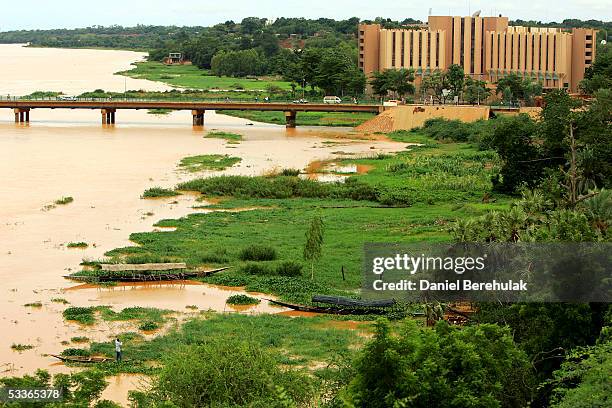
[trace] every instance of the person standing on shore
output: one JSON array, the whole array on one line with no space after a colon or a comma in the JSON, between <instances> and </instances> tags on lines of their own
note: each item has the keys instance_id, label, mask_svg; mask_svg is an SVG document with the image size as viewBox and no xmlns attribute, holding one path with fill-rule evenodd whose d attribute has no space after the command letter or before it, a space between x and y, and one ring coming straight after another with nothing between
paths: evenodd
<instances>
[{"instance_id":1,"label":"person standing on shore","mask_svg":"<svg viewBox=\"0 0 612 408\"><path fill-rule=\"evenodd\" d=\"M122 342L118 339L120 338L116 338L115 341L116 359L117 362L121 362L122 360Z\"/></svg>"}]
</instances>

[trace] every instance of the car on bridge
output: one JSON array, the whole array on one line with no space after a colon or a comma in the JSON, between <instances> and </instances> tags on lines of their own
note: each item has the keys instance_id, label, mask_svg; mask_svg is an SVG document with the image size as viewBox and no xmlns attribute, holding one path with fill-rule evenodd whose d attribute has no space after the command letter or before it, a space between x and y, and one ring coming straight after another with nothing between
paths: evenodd
<instances>
[{"instance_id":1,"label":"car on bridge","mask_svg":"<svg viewBox=\"0 0 612 408\"><path fill-rule=\"evenodd\" d=\"M326 104L340 104L342 101L339 97L335 96L325 96L323 100L323 103Z\"/></svg>"}]
</instances>

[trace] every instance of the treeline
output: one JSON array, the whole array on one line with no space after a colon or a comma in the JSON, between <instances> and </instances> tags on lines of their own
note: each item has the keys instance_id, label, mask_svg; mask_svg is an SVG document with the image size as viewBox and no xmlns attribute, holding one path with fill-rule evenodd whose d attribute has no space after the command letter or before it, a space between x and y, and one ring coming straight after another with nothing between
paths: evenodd
<instances>
[{"instance_id":1,"label":"treeline","mask_svg":"<svg viewBox=\"0 0 612 408\"><path fill-rule=\"evenodd\" d=\"M84 47L147 50L156 48L167 39L171 38L179 32L196 33L201 31L204 27L186 27L138 25L134 27L124 27L116 25L107 27L101 26L96 26L74 29L32 30L23 30L0 32L0 43L6 44L13 43L30 43L35 46L70 48L80 48Z\"/></svg>"},{"instance_id":2,"label":"treeline","mask_svg":"<svg viewBox=\"0 0 612 408\"><path fill-rule=\"evenodd\" d=\"M561 23L553 22L545 22L532 20L528 20L516 19L518 20L509 21L509 25L517 26L538 27L547 27L568 29L577 28L592 28L600 30L597 35L598 39L603 39L608 31L612 30L612 21L603 21L591 19L590 20L570 19L564 19Z\"/></svg>"}]
</instances>

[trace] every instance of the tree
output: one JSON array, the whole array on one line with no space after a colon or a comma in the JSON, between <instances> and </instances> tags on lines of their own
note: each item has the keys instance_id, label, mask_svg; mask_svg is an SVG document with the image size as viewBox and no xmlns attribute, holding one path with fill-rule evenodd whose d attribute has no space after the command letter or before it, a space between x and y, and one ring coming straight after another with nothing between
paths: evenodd
<instances>
[{"instance_id":1,"label":"tree","mask_svg":"<svg viewBox=\"0 0 612 408\"><path fill-rule=\"evenodd\" d=\"M249 75L261 75L266 72L266 59L255 49L248 50L228 51L221 51L214 56L211 62L211 70L213 74L220 76L226 76L243 77Z\"/></svg>"},{"instance_id":2,"label":"tree","mask_svg":"<svg viewBox=\"0 0 612 408\"><path fill-rule=\"evenodd\" d=\"M447 74L444 72L436 71L432 73L423 77L420 90L422 95L425 96L429 95L439 103L445 103L446 99L449 95L445 95L445 90L449 89Z\"/></svg>"},{"instance_id":3,"label":"tree","mask_svg":"<svg viewBox=\"0 0 612 408\"><path fill-rule=\"evenodd\" d=\"M390 85L388 81L388 77L384 72L376 71L372 73L372 78L370 81L374 94L379 96L383 98L388 95L390 89Z\"/></svg>"},{"instance_id":4,"label":"tree","mask_svg":"<svg viewBox=\"0 0 612 408\"><path fill-rule=\"evenodd\" d=\"M536 138L536 124L526 115L520 115L500 122L493 132L491 144L497 151L503 163L500 173L501 179L494 180L494 189L507 193L515 193L518 187L525 183L533 187L539 182L542 176L544 163L541 159L541 153Z\"/></svg>"},{"instance_id":5,"label":"tree","mask_svg":"<svg viewBox=\"0 0 612 408\"><path fill-rule=\"evenodd\" d=\"M389 70L385 71L389 78L389 89L397 94L400 99L404 97L404 95L408 94L412 94L415 92L415 88L413 84L415 78L413 69L408 69L402 68L397 70Z\"/></svg>"},{"instance_id":6,"label":"tree","mask_svg":"<svg viewBox=\"0 0 612 408\"><path fill-rule=\"evenodd\" d=\"M324 226L321 217L315 216L311 221L310 227L306 233L306 240L303 253L304 260L311 262L311 279L314 279L314 263L319 260L322 254L322 248L324 233Z\"/></svg>"},{"instance_id":7,"label":"tree","mask_svg":"<svg viewBox=\"0 0 612 408\"><path fill-rule=\"evenodd\" d=\"M453 96L459 97L464 88L465 80L466 80L464 71L462 66L455 64L449 66L447 72L447 76L448 84L452 90Z\"/></svg>"},{"instance_id":8,"label":"tree","mask_svg":"<svg viewBox=\"0 0 612 408\"><path fill-rule=\"evenodd\" d=\"M402 98L407 94L412 94L415 92L415 88L413 84L415 78L413 69L408 69L402 68L400 69L388 69L382 72L374 72L372 80L370 82L376 95L383 97L387 96L389 92L394 92L398 98Z\"/></svg>"},{"instance_id":9,"label":"tree","mask_svg":"<svg viewBox=\"0 0 612 408\"><path fill-rule=\"evenodd\" d=\"M527 105L532 105L533 103L534 97L542 94L542 84L533 81L529 78L523 78L515 73L511 73L499 79L496 85L496 94L501 94L505 102L512 103L522 101Z\"/></svg>"},{"instance_id":10,"label":"tree","mask_svg":"<svg viewBox=\"0 0 612 408\"><path fill-rule=\"evenodd\" d=\"M597 50L596 58L592 65L586 69L584 78L579 87L586 93L593 94L601 89L612 89L612 44L600 45Z\"/></svg>"},{"instance_id":11,"label":"tree","mask_svg":"<svg viewBox=\"0 0 612 408\"><path fill-rule=\"evenodd\" d=\"M465 88L463 96L464 101L470 104L478 104L484 102L491 95L491 91L486 85L486 81L477 80L470 77L467 77L465 81Z\"/></svg>"},{"instance_id":12,"label":"tree","mask_svg":"<svg viewBox=\"0 0 612 408\"><path fill-rule=\"evenodd\" d=\"M366 345L357 358L354 377L342 396L349 406L378 408L395 407L497 407L525 407L530 399L530 387L533 382L527 357L514 343L509 330L496 325L484 324L457 329L444 322L438 322L434 330L419 328L414 321L407 321L398 336L393 335L386 320L379 320L376 324L376 332L373 340Z\"/></svg>"}]
</instances>

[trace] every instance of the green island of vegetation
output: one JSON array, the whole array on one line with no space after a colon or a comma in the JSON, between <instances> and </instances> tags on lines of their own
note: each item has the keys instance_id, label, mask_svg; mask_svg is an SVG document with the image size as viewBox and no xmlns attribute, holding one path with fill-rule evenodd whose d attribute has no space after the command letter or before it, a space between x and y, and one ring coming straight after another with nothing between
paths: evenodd
<instances>
[{"instance_id":1,"label":"green island of vegetation","mask_svg":"<svg viewBox=\"0 0 612 408\"><path fill-rule=\"evenodd\" d=\"M239 143L242 139L242 135L240 134L230 132L218 131L211 131L213 132L209 132L203 137L208 138L215 138L222 139L226 140L229 144L235 144Z\"/></svg>"},{"instance_id":2,"label":"green island of vegetation","mask_svg":"<svg viewBox=\"0 0 612 408\"><path fill-rule=\"evenodd\" d=\"M241 158L218 154L212 154L208 155L202 155L186 157L181 160L178 167L188 172L197 172L205 170L225 170L225 169L233 166L241 161Z\"/></svg>"}]
</instances>

